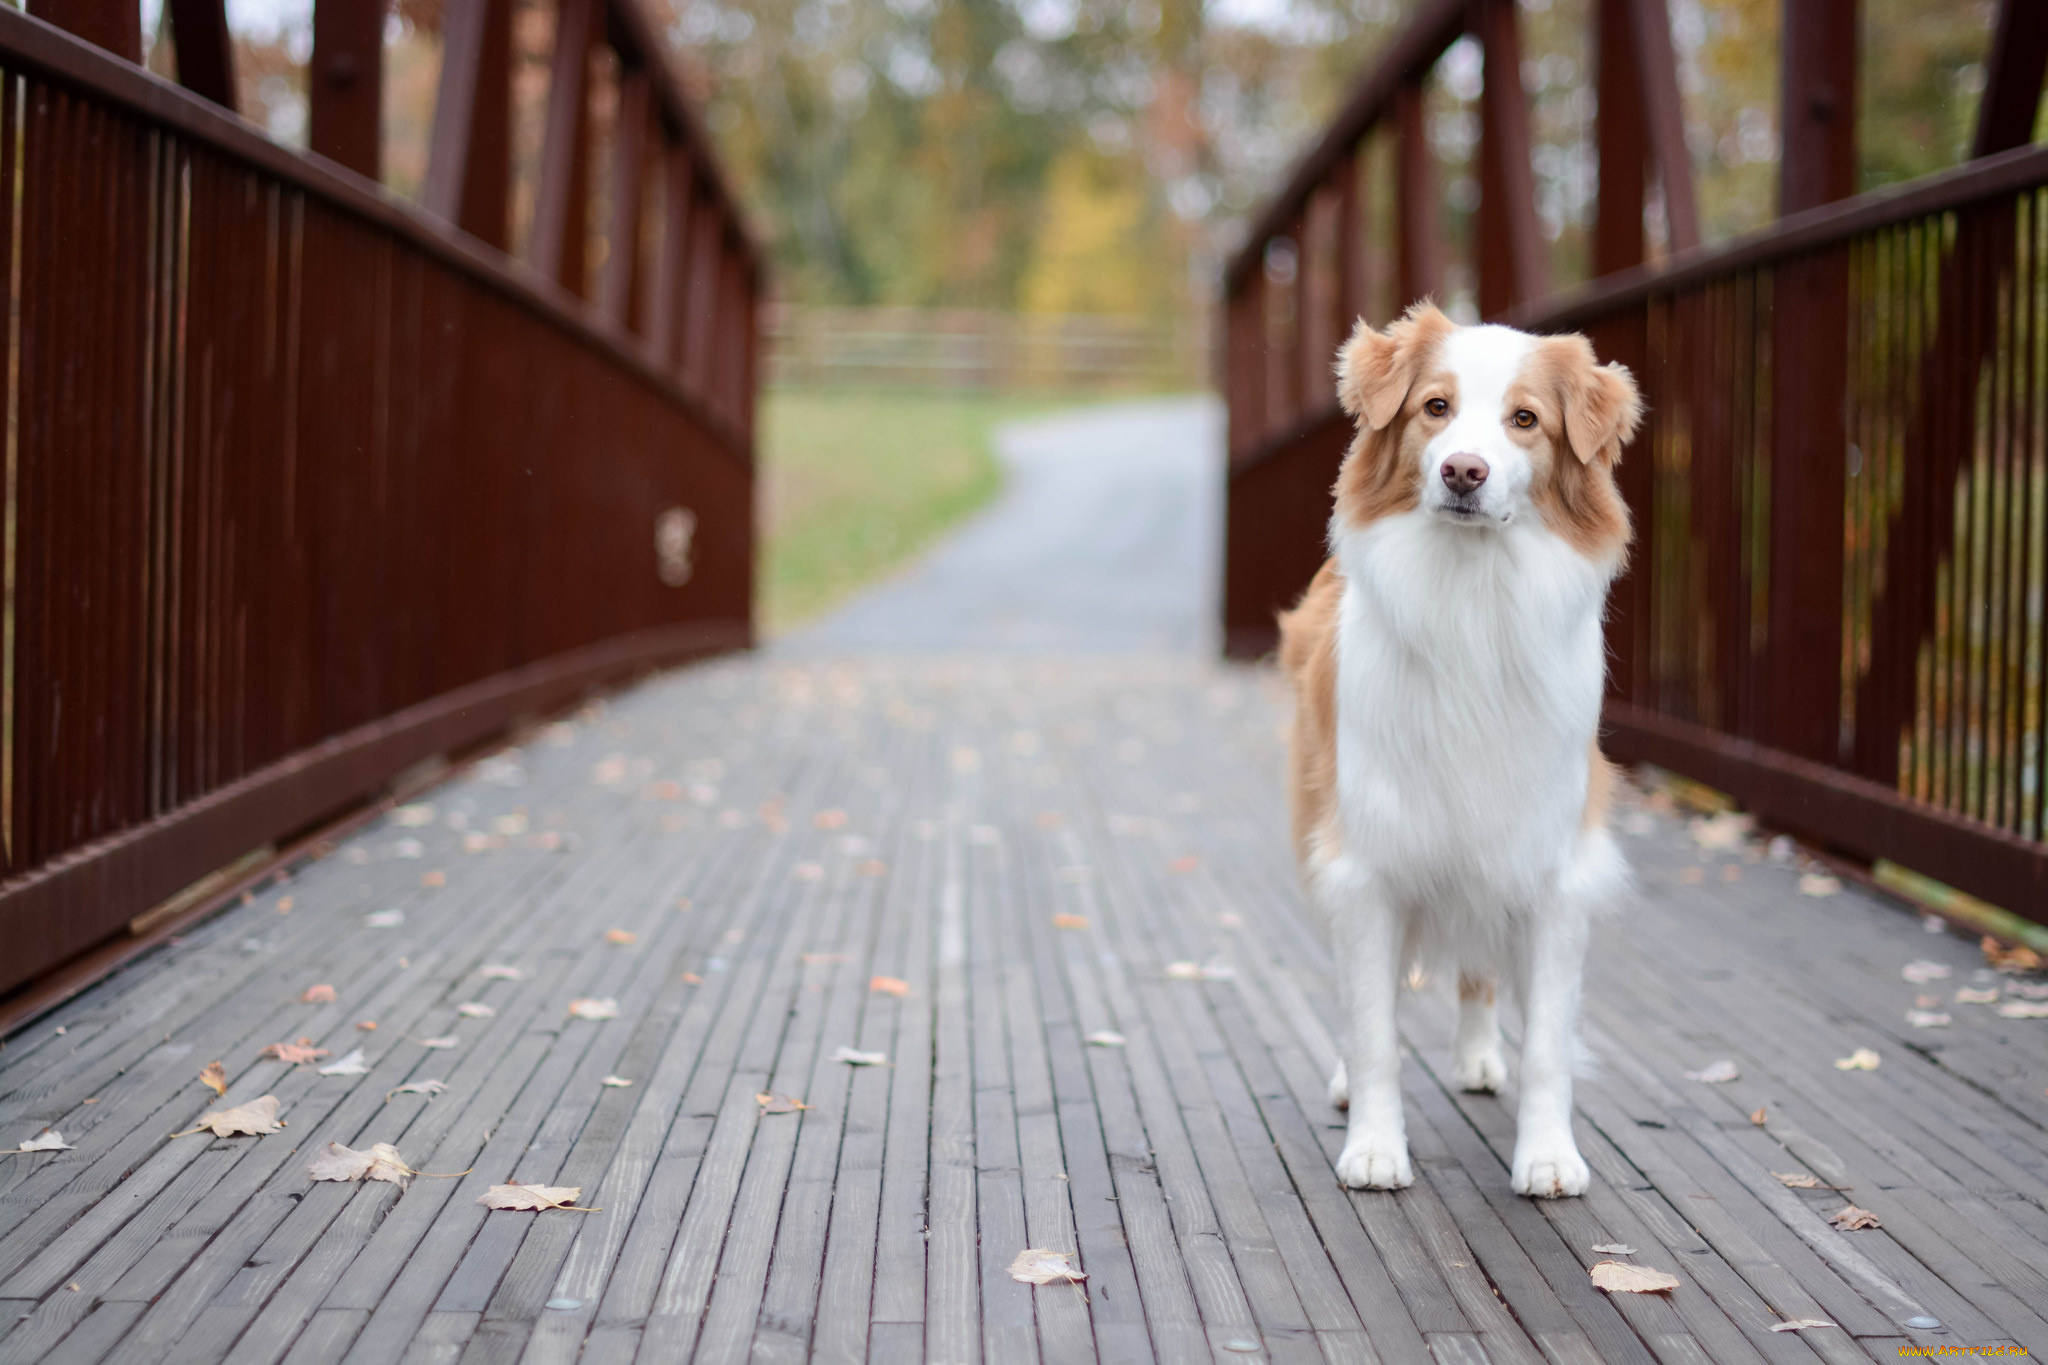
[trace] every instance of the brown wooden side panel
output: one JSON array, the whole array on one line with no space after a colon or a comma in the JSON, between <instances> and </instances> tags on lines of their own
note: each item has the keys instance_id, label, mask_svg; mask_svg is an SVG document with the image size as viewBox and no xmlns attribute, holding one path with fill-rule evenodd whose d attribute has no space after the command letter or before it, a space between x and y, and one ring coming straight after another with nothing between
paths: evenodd
<instances>
[{"instance_id":1,"label":"brown wooden side panel","mask_svg":"<svg viewBox=\"0 0 2048 1365\"><path fill-rule=\"evenodd\" d=\"M1335 478L1353 434L1353 420L1333 406L1296 437L1235 468L1230 475L1226 519L1224 613L1224 649L1231 658L1257 658L1277 645L1276 613L1293 605L1327 555L1327 535Z\"/></svg>"}]
</instances>

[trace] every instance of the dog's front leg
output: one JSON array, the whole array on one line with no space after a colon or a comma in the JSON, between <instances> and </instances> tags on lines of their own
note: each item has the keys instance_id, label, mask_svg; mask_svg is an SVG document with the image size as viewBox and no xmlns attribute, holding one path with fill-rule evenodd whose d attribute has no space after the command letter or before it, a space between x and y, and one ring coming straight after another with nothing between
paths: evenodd
<instances>
[{"instance_id":1,"label":"dog's front leg","mask_svg":"<svg viewBox=\"0 0 2048 1365\"><path fill-rule=\"evenodd\" d=\"M1587 922L1581 909L1568 903L1542 907L1524 927L1519 958L1524 1027L1517 1136L1512 1167L1512 1188L1519 1194L1541 1197L1578 1196L1588 1189L1591 1173L1577 1150L1571 1129L1573 1084L1572 1067L1581 976L1587 940Z\"/></svg>"},{"instance_id":2,"label":"dog's front leg","mask_svg":"<svg viewBox=\"0 0 2048 1365\"><path fill-rule=\"evenodd\" d=\"M1330 908L1343 1013L1341 1044L1349 1099L1347 1140L1336 1165L1341 1183L1352 1188L1397 1189L1412 1184L1413 1174L1406 1143L1399 1079L1400 1060L1396 1021L1402 935L1398 913L1366 888L1355 886Z\"/></svg>"}]
</instances>

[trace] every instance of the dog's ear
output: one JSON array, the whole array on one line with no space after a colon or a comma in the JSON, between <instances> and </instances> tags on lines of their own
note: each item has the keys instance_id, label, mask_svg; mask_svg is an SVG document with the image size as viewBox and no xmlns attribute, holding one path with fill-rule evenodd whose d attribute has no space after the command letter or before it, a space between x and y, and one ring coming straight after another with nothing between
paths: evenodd
<instances>
[{"instance_id":1,"label":"dog's ear","mask_svg":"<svg viewBox=\"0 0 2048 1365\"><path fill-rule=\"evenodd\" d=\"M1597 364L1589 341L1577 335L1550 339L1545 343L1558 365L1565 430L1572 451L1584 465L1604 456L1618 464L1622 450L1635 435L1643 417L1643 405L1635 381L1627 368L1617 363Z\"/></svg>"},{"instance_id":2,"label":"dog's ear","mask_svg":"<svg viewBox=\"0 0 2048 1365\"><path fill-rule=\"evenodd\" d=\"M1426 300L1417 304L1382 334L1361 319L1339 353L1336 367L1338 399L1344 410L1373 430L1385 429L1397 418L1419 371L1424 356L1453 324L1431 303Z\"/></svg>"}]
</instances>

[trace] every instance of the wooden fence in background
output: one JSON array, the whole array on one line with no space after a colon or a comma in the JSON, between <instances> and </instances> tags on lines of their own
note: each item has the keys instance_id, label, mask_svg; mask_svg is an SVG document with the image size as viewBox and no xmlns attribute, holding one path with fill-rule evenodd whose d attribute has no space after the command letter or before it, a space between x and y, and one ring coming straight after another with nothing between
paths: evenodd
<instances>
[{"instance_id":1,"label":"wooden fence in background","mask_svg":"<svg viewBox=\"0 0 2048 1365\"><path fill-rule=\"evenodd\" d=\"M1861 859L1887 859L2048 924L2048 600L2048 149L2027 147L2048 59L2048 9L2031 0L2001 3L1972 161L1964 168L1854 199L1855 6L1842 0L1786 0L1783 219L1752 238L1699 248L1663 0L1599 0L1600 198L1593 283L1561 298L1547 293L1527 176L1528 144L1512 0L1435 0L1376 69L1265 215L1227 275L1225 342L1230 451L1225 629L1229 652L1251 657L1272 647L1274 611L1293 601L1323 558L1332 482L1352 434L1328 378L1333 349L1358 312L1390 317L1367 299L1374 261L1394 261L1393 305L1431 293L1442 276L1432 253L1433 170L1419 126L1422 84L1442 50L1467 31L1486 44L1477 271L1482 312L1539 332L1581 330L1640 377L1651 416L1620 470L1638 533L1632 568L1610 599L1607 748L1625 761L1653 761L1726 790L1764 818ZM1358 148L1380 124L1391 124L1396 160L1391 241L1367 233ZM1674 254L1644 265L1643 194L1650 171L1662 180Z\"/></svg>"},{"instance_id":2,"label":"wooden fence in background","mask_svg":"<svg viewBox=\"0 0 2048 1365\"><path fill-rule=\"evenodd\" d=\"M530 259L506 257L511 0L448 0L442 88L424 205L401 202L375 184L381 6L326 0L315 11L311 156L279 148L224 111L234 88L222 0L169 0L185 91L141 71L135 0L62 0L37 7L74 33L0 7L0 249L7 405L5 689L0 708L0 992L76 957L101 961L134 918L206 876L331 818L422 759L450 753L632 670L751 640L755 312L762 267L704 139L637 6L626 0L564 0ZM592 165L587 74L600 44L616 56L621 114L606 165ZM606 222L594 222L592 185L607 177Z\"/></svg>"},{"instance_id":3,"label":"wooden fence in background","mask_svg":"<svg viewBox=\"0 0 2048 1365\"><path fill-rule=\"evenodd\" d=\"M1205 324L1138 317L1084 315L1064 316L942 309L767 306L762 317L767 378L771 384L985 391L1111 392L1201 389L1207 386L1210 348Z\"/></svg>"}]
</instances>

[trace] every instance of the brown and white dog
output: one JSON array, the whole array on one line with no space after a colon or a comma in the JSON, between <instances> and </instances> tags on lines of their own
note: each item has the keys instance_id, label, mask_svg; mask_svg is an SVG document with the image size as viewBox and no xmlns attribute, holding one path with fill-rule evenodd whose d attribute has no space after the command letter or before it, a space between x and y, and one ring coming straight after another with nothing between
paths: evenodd
<instances>
[{"instance_id":1,"label":"brown and white dog","mask_svg":"<svg viewBox=\"0 0 2048 1365\"><path fill-rule=\"evenodd\" d=\"M1338 358L1338 397L1359 426L1336 483L1329 558L1297 608L1281 617L1282 659L1297 699L1289 754L1294 834L1309 893L1330 923L1344 1015L1331 1101L1350 1112L1337 1174L1351 1188L1402 1188L1412 1182L1397 1072L1396 993L1411 964L1459 975L1454 1075L1466 1090L1497 1090L1505 1080L1493 985L1506 976L1525 1015L1513 1190L1533 1196L1581 1195L1590 1179L1571 1132L1572 1068L1581 973L1590 919L1624 892L1628 870L1604 822L1613 773L1596 746L1604 673L1602 614L1608 587L1624 564L1631 526L1613 471L1640 420L1641 402L1626 368L1599 364L1582 336L1537 337L1498 326L1460 327L1425 303L1381 333L1361 322Z\"/></svg>"}]
</instances>

